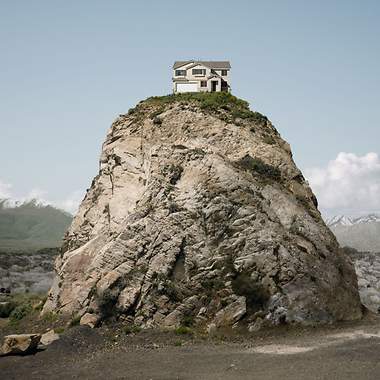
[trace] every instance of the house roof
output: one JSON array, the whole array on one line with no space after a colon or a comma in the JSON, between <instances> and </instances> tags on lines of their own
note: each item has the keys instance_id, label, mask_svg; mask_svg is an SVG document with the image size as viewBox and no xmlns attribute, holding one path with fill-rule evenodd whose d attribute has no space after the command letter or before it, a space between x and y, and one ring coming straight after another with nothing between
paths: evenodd
<instances>
[{"instance_id":1,"label":"house roof","mask_svg":"<svg viewBox=\"0 0 380 380\"><path fill-rule=\"evenodd\" d=\"M176 69L186 64L191 63L197 64L201 64L210 68L211 69L230 69L231 67L230 62L228 61L199 61L189 60L187 61L178 61L174 62L173 67L173 69Z\"/></svg>"},{"instance_id":2,"label":"house roof","mask_svg":"<svg viewBox=\"0 0 380 380\"><path fill-rule=\"evenodd\" d=\"M207 78L207 80L212 78L216 78L214 77L219 78L223 78L221 76L215 73L211 73Z\"/></svg>"}]
</instances>

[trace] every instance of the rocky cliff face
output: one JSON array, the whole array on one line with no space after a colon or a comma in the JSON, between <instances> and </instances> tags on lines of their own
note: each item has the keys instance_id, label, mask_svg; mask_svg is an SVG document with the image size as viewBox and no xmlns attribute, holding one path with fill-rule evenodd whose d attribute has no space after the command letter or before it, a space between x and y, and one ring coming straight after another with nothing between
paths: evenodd
<instances>
[{"instance_id":1,"label":"rocky cliff face","mask_svg":"<svg viewBox=\"0 0 380 380\"><path fill-rule=\"evenodd\" d=\"M273 323L292 322L311 323L361 318L361 308L354 269L350 259L340 252L335 238L323 222L317 209L316 200L298 168L294 164L289 146L265 117L249 110L246 103L226 94L196 94L148 99L115 121L108 133L101 156L99 173L94 180L66 236L63 253L56 263L57 276L44 309L83 315L88 319L91 313L95 319L115 316L145 327L196 324L206 326L247 325L253 328L264 320Z\"/></svg>"}]
</instances>

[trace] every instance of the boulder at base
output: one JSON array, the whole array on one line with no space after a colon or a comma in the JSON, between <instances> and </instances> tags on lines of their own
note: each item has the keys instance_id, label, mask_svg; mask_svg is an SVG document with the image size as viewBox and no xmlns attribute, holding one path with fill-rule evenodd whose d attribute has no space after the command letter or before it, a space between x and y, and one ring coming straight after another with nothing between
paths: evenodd
<instances>
[{"instance_id":1,"label":"boulder at base","mask_svg":"<svg viewBox=\"0 0 380 380\"><path fill-rule=\"evenodd\" d=\"M40 343L45 346L49 345L55 341L59 339L59 334L55 333L56 332L52 329L47 332L43 334L42 334L41 338Z\"/></svg>"},{"instance_id":2,"label":"boulder at base","mask_svg":"<svg viewBox=\"0 0 380 380\"><path fill-rule=\"evenodd\" d=\"M11 335L5 336L1 349L1 355L23 355L32 353L36 351L39 343L41 339L41 334L20 334L16 335Z\"/></svg>"},{"instance_id":3,"label":"boulder at base","mask_svg":"<svg viewBox=\"0 0 380 380\"><path fill-rule=\"evenodd\" d=\"M101 318L116 317L141 327L192 325L205 326L254 326L258 317L267 324L290 323L314 324L357 319L362 315L356 276L351 260L339 250L336 239L321 218L316 199L299 169L295 166L290 148L266 117L250 110L246 102L224 93L175 95L148 99L116 120L109 131L101 154L99 174L95 177L66 236L62 254L56 261L56 277L43 311L54 311L69 315L87 315L83 322L93 314Z\"/></svg>"}]
</instances>

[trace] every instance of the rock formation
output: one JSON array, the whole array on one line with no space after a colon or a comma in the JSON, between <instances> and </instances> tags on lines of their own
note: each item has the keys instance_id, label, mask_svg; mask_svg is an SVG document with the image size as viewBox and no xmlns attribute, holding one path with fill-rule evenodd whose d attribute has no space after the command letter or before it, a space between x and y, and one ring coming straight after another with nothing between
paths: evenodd
<instances>
[{"instance_id":1,"label":"rock formation","mask_svg":"<svg viewBox=\"0 0 380 380\"><path fill-rule=\"evenodd\" d=\"M17 334L15 335L9 335L4 337L3 343L0 349L0 355L23 355L33 353L37 350L41 338L41 334Z\"/></svg>"},{"instance_id":2,"label":"rock formation","mask_svg":"<svg viewBox=\"0 0 380 380\"><path fill-rule=\"evenodd\" d=\"M315 198L302 174L293 161L290 148L265 116L249 110L247 103L228 94L213 94L191 94L150 98L117 119L110 128L101 154L99 174L94 179L66 236L63 251L56 263L57 275L43 310L80 315L87 319L89 314L99 320L113 316L144 327L160 326L169 327L193 324L201 326L256 326L258 320L270 323L314 323L356 319L362 316L355 272L351 260L340 252L336 240L321 218Z\"/></svg>"}]
</instances>

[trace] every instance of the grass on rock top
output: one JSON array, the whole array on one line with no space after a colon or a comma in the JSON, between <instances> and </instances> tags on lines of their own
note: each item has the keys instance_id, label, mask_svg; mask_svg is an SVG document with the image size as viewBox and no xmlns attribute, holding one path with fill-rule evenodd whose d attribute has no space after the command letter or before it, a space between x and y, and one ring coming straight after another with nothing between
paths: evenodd
<instances>
[{"instance_id":1,"label":"grass on rock top","mask_svg":"<svg viewBox=\"0 0 380 380\"><path fill-rule=\"evenodd\" d=\"M200 92L196 93L186 93L174 94L163 96L157 96L151 97L140 103L136 107L129 110L128 114L133 114L139 111L142 105L151 105L157 108L152 114L152 118L165 110L165 106L173 103L192 104L197 105L203 110L217 115L226 121L234 121L239 118L241 119L248 120L260 125L265 125L268 121L267 117L259 113L250 110L248 102L238 98L229 93L225 92L203 93Z\"/></svg>"}]
</instances>

